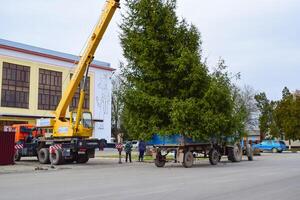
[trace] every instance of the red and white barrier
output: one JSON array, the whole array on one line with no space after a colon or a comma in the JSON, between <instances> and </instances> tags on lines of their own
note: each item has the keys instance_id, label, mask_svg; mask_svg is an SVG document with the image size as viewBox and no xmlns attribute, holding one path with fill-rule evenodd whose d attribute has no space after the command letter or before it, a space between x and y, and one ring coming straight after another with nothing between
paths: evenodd
<instances>
[{"instance_id":1,"label":"red and white barrier","mask_svg":"<svg viewBox=\"0 0 300 200\"><path fill-rule=\"evenodd\" d=\"M55 153L55 150L62 149L62 145L60 144L57 144L53 145L49 147L49 151L51 154Z\"/></svg>"},{"instance_id":2,"label":"red and white barrier","mask_svg":"<svg viewBox=\"0 0 300 200\"><path fill-rule=\"evenodd\" d=\"M15 146L15 150L23 149L24 148L23 144L16 144Z\"/></svg>"}]
</instances>

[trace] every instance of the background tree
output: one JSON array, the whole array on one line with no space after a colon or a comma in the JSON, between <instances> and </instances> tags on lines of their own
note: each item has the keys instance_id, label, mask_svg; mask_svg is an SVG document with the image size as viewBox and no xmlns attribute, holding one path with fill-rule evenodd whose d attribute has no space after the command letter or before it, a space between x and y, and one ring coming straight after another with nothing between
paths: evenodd
<instances>
[{"instance_id":1,"label":"background tree","mask_svg":"<svg viewBox=\"0 0 300 200\"><path fill-rule=\"evenodd\" d=\"M289 91L287 87L285 87L282 92L282 98L279 102L278 105L275 110L275 114L277 123L281 130L284 134L286 139L289 140L296 140L300 138L300 98L297 96L292 95Z\"/></svg>"},{"instance_id":2,"label":"background tree","mask_svg":"<svg viewBox=\"0 0 300 200\"><path fill-rule=\"evenodd\" d=\"M175 12L176 0L126 0L127 12L123 15L122 32L120 38L127 64L122 70L122 74L128 83L124 96L124 108L123 117L125 126L132 137L148 139L154 133L164 134L179 133L199 139L207 139L212 135L217 136L221 134L231 134L243 128L243 112L236 107L231 83L223 61L219 63L217 70L210 74L205 63L201 60L201 45L200 34L195 26L187 24L185 20L178 20Z\"/></svg>"},{"instance_id":3,"label":"background tree","mask_svg":"<svg viewBox=\"0 0 300 200\"><path fill-rule=\"evenodd\" d=\"M125 89L125 85L121 76L117 73L112 76L112 111L111 128L112 136L115 138L117 138L118 134L123 133L126 139L126 131L123 126L122 121L122 114L124 105L123 101L123 97Z\"/></svg>"},{"instance_id":4,"label":"background tree","mask_svg":"<svg viewBox=\"0 0 300 200\"><path fill-rule=\"evenodd\" d=\"M237 89L241 99L239 100L240 104L244 104L246 111L246 116L245 125L247 130L249 131L251 130L255 130L259 125L258 119L259 111L256 105L256 101L255 98L256 92L252 87L248 85L245 85L241 88L239 88Z\"/></svg>"},{"instance_id":5,"label":"background tree","mask_svg":"<svg viewBox=\"0 0 300 200\"><path fill-rule=\"evenodd\" d=\"M269 128L272 120L272 108L270 104L270 102L267 98L265 93L264 92L262 93L255 95L255 99L257 103L258 104L256 104L260 112L259 121L259 125L261 140L265 139L266 135L269 131Z\"/></svg>"}]
</instances>

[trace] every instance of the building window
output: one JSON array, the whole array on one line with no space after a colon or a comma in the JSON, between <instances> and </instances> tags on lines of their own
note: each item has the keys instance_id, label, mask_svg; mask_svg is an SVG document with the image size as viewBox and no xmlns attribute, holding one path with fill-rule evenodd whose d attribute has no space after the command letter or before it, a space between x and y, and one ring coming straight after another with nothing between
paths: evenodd
<instances>
[{"instance_id":1,"label":"building window","mask_svg":"<svg viewBox=\"0 0 300 200\"><path fill-rule=\"evenodd\" d=\"M78 88L74 96L70 105L70 111L76 110L79 102L80 90L81 87L83 83L83 79L80 83ZM89 109L90 90L90 77L88 77L87 80L85 92L84 102L83 105L83 109ZM73 74L71 74L70 77L71 80Z\"/></svg>"},{"instance_id":2,"label":"building window","mask_svg":"<svg viewBox=\"0 0 300 200\"><path fill-rule=\"evenodd\" d=\"M2 81L1 105L3 107L27 108L29 108L29 97L30 75L30 67L9 63L3 62Z\"/></svg>"},{"instance_id":3,"label":"building window","mask_svg":"<svg viewBox=\"0 0 300 200\"><path fill-rule=\"evenodd\" d=\"M38 100L38 109L41 110L55 110L61 98L62 88L62 72L60 72L49 70L43 69L39 69L39 79Z\"/></svg>"}]
</instances>

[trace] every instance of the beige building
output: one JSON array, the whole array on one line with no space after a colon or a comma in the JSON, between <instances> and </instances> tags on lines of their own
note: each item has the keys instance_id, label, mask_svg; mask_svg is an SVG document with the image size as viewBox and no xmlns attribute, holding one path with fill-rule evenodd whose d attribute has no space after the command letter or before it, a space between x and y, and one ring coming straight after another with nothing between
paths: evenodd
<instances>
[{"instance_id":1,"label":"beige building","mask_svg":"<svg viewBox=\"0 0 300 200\"><path fill-rule=\"evenodd\" d=\"M53 112L56 108L63 92L69 82L79 57L77 56L23 44L1 39L0 40L0 95L1 99L0 103L0 130L10 130L12 124L21 123L30 123L35 124L37 118L46 117L53 117ZM94 137L110 140L111 134L111 75L113 70L108 62L94 61L90 67L87 89L87 94L85 97L84 108L92 111L95 124ZM79 90L78 90L68 110L74 110L77 106L79 95Z\"/></svg>"}]
</instances>

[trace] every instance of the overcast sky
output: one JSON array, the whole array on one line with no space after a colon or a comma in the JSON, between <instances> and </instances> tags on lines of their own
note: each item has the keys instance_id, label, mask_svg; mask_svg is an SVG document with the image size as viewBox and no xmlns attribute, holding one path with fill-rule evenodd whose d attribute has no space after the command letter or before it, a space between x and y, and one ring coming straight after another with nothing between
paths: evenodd
<instances>
[{"instance_id":1,"label":"overcast sky","mask_svg":"<svg viewBox=\"0 0 300 200\"><path fill-rule=\"evenodd\" d=\"M287 86L290 90L300 89L300 0L178 0L178 6L177 10L178 16L197 26L202 35L204 56L208 58L209 65L214 67L221 56L229 67L230 71L234 73L241 72L241 79L237 82L241 86L245 84L252 86L256 91L265 91L270 99L280 99L283 86ZM73 54L78 55L81 51L102 10L105 0L99 0L0 0L0 38ZM120 61L124 61L118 38L119 30L118 25L121 21L120 9L115 15L96 54L96 59L111 63L112 67L117 68Z\"/></svg>"}]
</instances>

